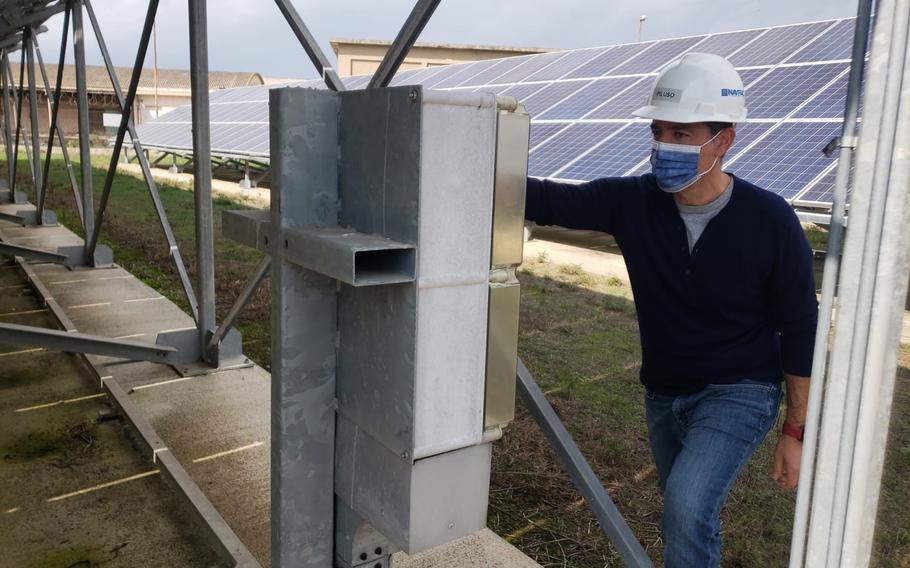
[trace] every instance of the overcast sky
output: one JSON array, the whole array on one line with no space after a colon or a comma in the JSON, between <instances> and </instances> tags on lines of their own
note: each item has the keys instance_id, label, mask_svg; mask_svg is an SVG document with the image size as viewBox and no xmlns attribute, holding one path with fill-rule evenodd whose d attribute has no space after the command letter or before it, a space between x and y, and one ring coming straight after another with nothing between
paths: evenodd
<instances>
[{"instance_id":1,"label":"overcast sky","mask_svg":"<svg viewBox=\"0 0 910 568\"><path fill-rule=\"evenodd\" d=\"M656 39L854 16L856 11L856 0L662 0L443 0L418 41L563 48L589 47L635 41L639 16L647 15L642 39ZM212 0L208 1L210 70L257 71L266 76L289 77L315 77L311 64L284 21L273 0ZM329 38L393 39L413 5L413 0L293 0L294 5L329 57L334 61ZM132 66L148 2L144 0L93 0L102 30L116 65ZM157 21L158 68L188 68L187 0L160 0ZM46 62L57 60L62 24L62 13L47 23L49 31L39 37ZM88 33L87 58L89 64L103 64L92 35ZM150 47L146 65L152 64L152 51ZM73 61L70 47L67 60Z\"/></svg>"}]
</instances>

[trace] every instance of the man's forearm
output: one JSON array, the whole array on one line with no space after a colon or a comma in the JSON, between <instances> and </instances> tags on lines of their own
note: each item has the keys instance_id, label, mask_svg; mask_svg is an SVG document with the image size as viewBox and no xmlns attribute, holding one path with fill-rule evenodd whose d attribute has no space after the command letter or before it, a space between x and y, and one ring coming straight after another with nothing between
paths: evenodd
<instances>
[{"instance_id":1,"label":"man's forearm","mask_svg":"<svg viewBox=\"0 0 910 568\"><path fill-rule=\"evenodd\" d=\"M797 426L805 425L809 393L810 378L793 375L785 373L787 402L786 421Z\"/></svg>"}]
</instances>

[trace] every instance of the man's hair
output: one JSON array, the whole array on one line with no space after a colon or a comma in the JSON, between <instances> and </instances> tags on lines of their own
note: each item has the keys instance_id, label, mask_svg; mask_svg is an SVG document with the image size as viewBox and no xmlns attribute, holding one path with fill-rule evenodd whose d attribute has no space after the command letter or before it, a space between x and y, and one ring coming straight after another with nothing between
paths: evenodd
<instances>
[{"instance_id":1,"label":"man's hair","mask_svg":"<svg viewBox=\"0 0 910 568\"><path fill-rule=\"evenodd\" d=\"M711 131L712 136L716 135L725 128L729 128L734 126L733 123L723 122L707 122L705 123Z\"/></svg>"}]
</instances>

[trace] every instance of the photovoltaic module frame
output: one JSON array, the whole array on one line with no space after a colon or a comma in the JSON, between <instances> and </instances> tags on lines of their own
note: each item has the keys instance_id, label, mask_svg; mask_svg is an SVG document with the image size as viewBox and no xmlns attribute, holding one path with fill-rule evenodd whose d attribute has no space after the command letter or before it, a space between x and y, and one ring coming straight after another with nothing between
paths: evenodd
<instances>
[{"instance_id":1,"label":"photovoltaic module frame","mask_svg":"<svg viewBox=\"0 0 910 568\"><path fill-rule=\"evenodd\" d=\"M486 91L518 98L532 117L528 175L578 182L608 176L637 175L647 172L650 134L646 121L632 117L630 113L646 102L658 71L687 52L713 53L730 59L743 78L749 115L747 122L737 126L737 138L725 161L724 169L783 197L799 208L825 208L831 204L836 158L822 155L822 148L839 133L842 124L855 18L832 20L504 58L403 71L392 80L392 86L419 84L427 88L464 91ZM269 161L268 90L282 86L326 88L321 79L223 90L211 92L212 154L220 157ZM186 105L138 127L144 147L186 154L192 153L190 113ZM371 77L364 75L343 78L347 89L364 88Z\"/></svg>"}]
</instances>

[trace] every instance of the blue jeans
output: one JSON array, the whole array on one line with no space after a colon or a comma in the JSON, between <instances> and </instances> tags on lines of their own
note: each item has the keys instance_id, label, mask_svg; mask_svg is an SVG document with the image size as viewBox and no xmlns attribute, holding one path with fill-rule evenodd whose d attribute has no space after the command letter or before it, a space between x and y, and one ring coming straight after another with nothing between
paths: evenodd
<instances>
[{"instance_id":1,"label":"blue jeans","mask_svg":"<svg viewBox=\"0 0 910 568\"><path fill-rule=\"evenodd\" d=\"M662 529L665 547L665 568L711 568L720 566L720 511L737 476L756 448L763 440L776 421L781 395L781 385L750 380L728 385L710 385L698 393L678 396L664 396L647 391L645 403L650 444L664 498Z\"/></svg>"}]
</instances>

